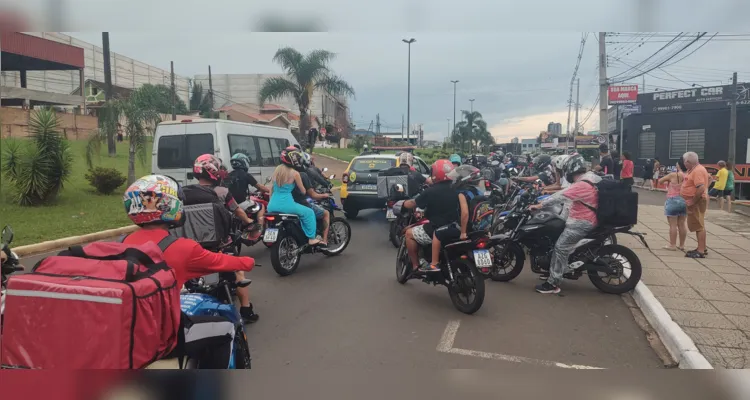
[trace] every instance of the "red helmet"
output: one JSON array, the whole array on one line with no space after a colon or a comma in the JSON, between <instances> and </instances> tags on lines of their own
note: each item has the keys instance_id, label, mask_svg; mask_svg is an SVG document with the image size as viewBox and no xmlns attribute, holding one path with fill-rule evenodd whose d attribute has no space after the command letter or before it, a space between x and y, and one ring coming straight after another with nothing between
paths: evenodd
<instances>
[{"instance_id":1,"label":"red helmet","mask_svg":"<svg viewBox=\"0 0 750 400\"><path fill-rule=\"evenodd\" d=\"M451 161L446 159L439 159L434 162L431 167L432 175L432 179L434 183L436 183L450 180L450 177L448 177L448 173L452 171L455 167Z\"/></svg>"}]
</instances>

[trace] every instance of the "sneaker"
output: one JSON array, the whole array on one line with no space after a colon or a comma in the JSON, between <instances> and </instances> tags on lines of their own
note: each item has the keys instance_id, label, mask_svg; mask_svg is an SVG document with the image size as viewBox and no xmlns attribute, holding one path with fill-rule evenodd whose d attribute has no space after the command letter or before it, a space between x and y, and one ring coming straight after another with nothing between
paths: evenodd
<instances>
[{"instance_id":1,"label":"sneaker","mask_svg":"<svg viewBox=\"0 0 750 400\"><path fill-rule=\"evenodd\" d=\"M422 272L439 272L440 270L439 266L432 265L429 263L425 262L420 265L419 271Z\"/></svg>"},{"instance_id":2,"label":"sneaker","mask_svg":"<svg viewBox=\"0 0 750 400\"><path fill-rule=\"evenodd\" d=\"M249 307L241 307L240 310L240 314L244 322L244 323L249 324L257 322L259 320L259 316L258 314L254 312L252 305Z\"/></svg>"},{"instance_id":3,"label":"sneaker","mask_svg":"<svg viewBox=\"0 0 750 400\"><path fill-rule=\"evenodd\" d=\"M548 282L545 282L541 284L536 286L535 289L538 292L544 294L556 294L560 292L561 291L559 287L553 285Z\"/></svg>"}]
</instances>

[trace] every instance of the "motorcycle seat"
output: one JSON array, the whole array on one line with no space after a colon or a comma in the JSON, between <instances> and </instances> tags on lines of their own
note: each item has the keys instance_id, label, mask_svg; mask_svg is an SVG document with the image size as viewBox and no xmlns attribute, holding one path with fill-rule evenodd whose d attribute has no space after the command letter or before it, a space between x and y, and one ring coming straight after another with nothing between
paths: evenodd
<instances>
[{"instance_id":1,"label":"motorcycle seat","mask_svg":"<svg viewBox=\"0 0 750 400\"><path fill-rule=\"evenodd\" d=\"M297 219L300 217L299 216L295 214L281 213L267 213L266 216L278 216L283 218L281 219Z\"/></svg>"}]
</instances>

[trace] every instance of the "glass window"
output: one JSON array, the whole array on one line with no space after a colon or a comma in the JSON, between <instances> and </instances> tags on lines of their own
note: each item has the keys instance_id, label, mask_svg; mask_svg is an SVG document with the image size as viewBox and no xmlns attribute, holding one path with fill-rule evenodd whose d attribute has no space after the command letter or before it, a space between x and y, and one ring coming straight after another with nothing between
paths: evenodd
<instances>
[{"instance_id":1,"label":"glass window","mask_svg":"<svg viewBox=\"0 0 750 400\"><path fill-rule=\"evenodd\" d=\"M273 153L271 147L270 138L261 138L259 137L255 139L257 140L259 151L260 149L261 166L273 166L275 165Z\"/></svg>"},{"instance_id":2,"label":"glass window","mask_svg":"<svg viewBox=\"0 0 750 400\"><path fill-rule=\"evenodd\" d=\"M270 140L272 155L273 155L274 165L276 165L280 164L280 151L286 147L283 147L279 148L279 143L278 139L272 139Z\"/></svg>"},{"instance_id":3,"label":"glass window","mask_svg":"<svg viewBox=\"0 0 750 400\"><path fill-rule=\"evenodd\" d=\"M670 131L670 159L679 159L687 152L691 151L697 153L699 158L702 159L705 157L705 130L702 129L698 130L686 130Z\"/></svg>"},{"instance_id":4,"label":"glass window","mask_svg":"<svg viewBox=\"0 0 750 400\"><path fill-rule=\"evenodd\" d=\"M353 162L351 167L351 171L360 172L376 172L388 169L396 166L396 158L366 158L358 158Z\"/></svg>"},{"instance_id":5,"label":"glass window","mask_svg":"<svg viewBox=\"0 0 750 400\"><path fill-rule=\"evenodd\" d=\"M640 158L644 158L651 159L655 158L655 132L642 132L639 137L639 152Z\"/></svg>"},{"instance_id":6,"label":"glass window","mask_svg":"<svg viewBox=\"0 0 750 400\"><path fill-rule=\"evenodd\" d=\"M178 135L176 136L163 136L159 138L157 153L157 164L160 169L183 168L184 164L183 160L184 156L184 135Z\"/></svg>"},{"instance_id":7,"label":"glass window","mask_svg":"<svg viewBox=\"0 0 750 400\"><path fill-rule=\"evenodd\" d=\"M251 159L251 166L260 166L259 152L253 136L233 134L229 134L228 139L230 151L231 154L242 153L246 154Z\"/></svg>"},{"instance_id":8,"label":"glass window","mask_svg":"<svg viewBox=\"0 0 750 400\"><path fill-rule=\"evenodd\" d=\"M429 175L430 174L430 170L429 168L423 160L419 159L417 159L417 168L419 173L421 174L425 174Z\"/></svg>"},{"instance_id":9,"label":"glass window","mask_svg":"<svg viewBox=\"0 0 750 400\"><path fill-rule=\"evenodd\" d=\"M290 144L289 140L285 139L275 139L276 142L279 149L283 149L290 146Z\"/></svg>"},{"instance_id":10,"label":"glass window","mask_svg":"<svg viewBox=\"0 0 750 400\"><path fill-rule=\"evenodd\" d=\"M214 142L212 134L192 134L186 135L187 151L187 157L185 161L185 168L192 168L195 159L204 154L214 154ZM223 160L224 162L228 162L230 160Z\"/></svg>"}]
</instances>

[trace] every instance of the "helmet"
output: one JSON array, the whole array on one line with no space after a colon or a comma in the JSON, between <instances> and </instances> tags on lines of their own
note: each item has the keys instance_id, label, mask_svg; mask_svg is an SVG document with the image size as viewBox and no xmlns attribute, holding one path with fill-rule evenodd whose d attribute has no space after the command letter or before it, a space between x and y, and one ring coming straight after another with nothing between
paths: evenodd
<instances>
[{"instance_id":1,"label":"helmet","mask_svg":"<svg viewBox=\"0 0 750 400\"><path fill-rule=\"evenodd\" d=\"M550 156L545 154L540 154L534 158L532 162L533 162L535 169L538 172L542 172L546 170L551 164L552 160Z\"/></svg>"},{"instance_id":2,"label":"helmet","mask_svg":"<svg viewBox=\"0 0 750 400\"><path fill-rule=\"evenodd\" d=\"M226 168L221 168L223 167L221 159L211 154L203 154L196 159L193 167L193 171L197 178L202 178L211 180L212 182L219 183L226 175Z\"/></svg>"},{"instance_id":3,"label":"helmet","mask_svg":"<svg viewBox=\"0 0 750 400\"><path fill-rule=\"evenodd\" d=\"M414 161L414 157L411 153L407 152L402 152L399 156L399 161L400 165L404 165L405 164L409 166L412 166Z\"/></svg>"},{"instance_id":4,"label":"helmet","mask_svg":"<svg viewBox=\"0 0 750 400\"><path fill-rule=\"evenodd\" d=\"M231 157L230 163L233 169L241 169L247 171L250 165L250 159L246 154L238 152Z\"/></svg>"},{"instance_id":5,"label":"helmet","mask_svg":"<svg viewBox=\"0 0 750 400\"><path fill-rule=\"evenodd\" d=\"M498 151L493 154L492 157L493 160L502 161L504 155L502 151Z\"/></svg>"},{"instance_id":6,"label":"helmet","mask_svg":"<svg viewBox=\"0 0 750 400\"><path fill-rule=\"evenodd\" d=\"M564 168L565 163L566 163L570 156L565 154L561 155L560 155L553 158L553 164L555 168L562 171Z\"/></svg>"},{"instance_id":7,"label":"helmet","mask_svg":"<svg viewBox=\"0 0 750 400\"><path fill-rule=\"evenodd\" d=\"M294 146L290 146L281 151L280 155L280 159L281 163L287 166L297 169L302 168L303 164L303 153Z\"/></svg>"},{"instance_id":8,"label":"helmet","mask_svg":"<svg viewBox=\"0 0 750 400\"><path fill-rule=\"evenodd\" d=\"M457 184L468 183L476 182L482 179L481 172L477 167L466 164L455 168L447 174L448 178L452 180Z\"/></svg>"},{"instance_id":9,"label":"helmet","mask_svg":"<svg viewBox=\"0 0 750 400\"><path fill-rule=\"evenodd\" d=\"M310 154L306 152L303 152L302 155L303 159L302 160L302 164L304 168L309 168L312 164L312 158Z\"/></svg>"},{"instance_id":10,"label":"helmet","mask_svg":"<svg viewBox=\"0 0 750 400\"><path fill-rule=\"evenodd\" d=\"M461 165L461 157L457 154L452 154L449 159L451 163L456 163L460 165Z\"/></svg>"},{"instance_id":11,"label":"helmet","mask_svg":"<svg viewBox=\"0 0 750 400\"><path fill-rule=\"evenodd\" d=\"M455 168L450 160L443 159L439 159L434 162L431 167L432 177L433 182L437 183L445 181L450 180L447 174Z\"/></svg>"},{"instance_id":12,"label":"helmet","mask_svg":"<svg viewBox=\"0 0 750 400\"><path fill-rule=\"evenodd\" d=\"M162 175L147 175L137 180L126 189L123 197L124 207L129 217L136 225L141 226L152 223L165 223L172 227L177 227L183 224L185 219L183 209L184 197L180 185L172 178Z\"/></svg>"},{"instance_id":13,"label":"helmet","mask_svg":"<svg viewBox=\"0 0 750 400\"><path fill-rule=\"evenodd\" d=\"M565 179L572 184L576 175L586 172L586 168L583 157L576 153L571 155L565 163L563 171L565 175Z\"/></svg>"}]
</instances>

